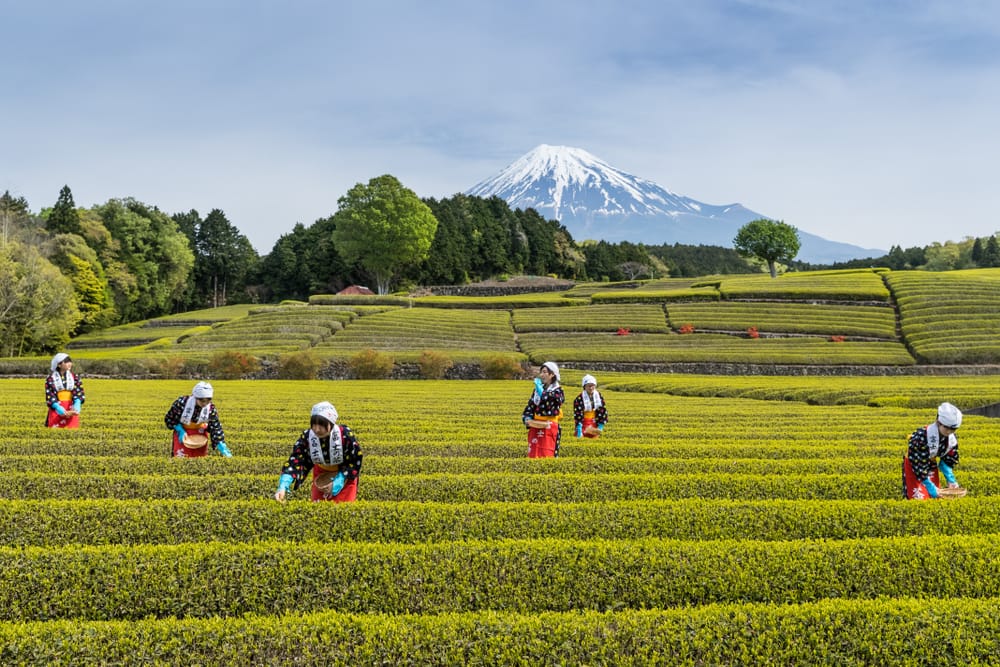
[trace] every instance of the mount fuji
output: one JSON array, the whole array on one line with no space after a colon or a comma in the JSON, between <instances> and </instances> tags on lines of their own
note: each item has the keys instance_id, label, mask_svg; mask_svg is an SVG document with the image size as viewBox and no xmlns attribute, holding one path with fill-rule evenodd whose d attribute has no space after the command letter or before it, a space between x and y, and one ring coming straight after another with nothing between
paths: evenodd
<instances>
[{"instance_id":1,"label":"mount fuji","mask_svg":"<svg viewBox=\"0 0 1000 667\"><path fill-rule=\"evenodd\" d=\"M533 208L545 218L559 220L576 240L597 239L613 242L625 241L654 245L678 243L696 245L700 244L730 247L738 229L751 220L771 217L752 211L737 203L726 205L710 205L670 191L651 181L634 176L621 170L580 148L542 144L524 155L493 176L468 189L465 194L483 197L497 196L507 201L512 208ZM882 256L887 252L828 240L798 229L801 247L796 258L810 263L825 264L857 258Z\"/></svg>"}]
</instances>

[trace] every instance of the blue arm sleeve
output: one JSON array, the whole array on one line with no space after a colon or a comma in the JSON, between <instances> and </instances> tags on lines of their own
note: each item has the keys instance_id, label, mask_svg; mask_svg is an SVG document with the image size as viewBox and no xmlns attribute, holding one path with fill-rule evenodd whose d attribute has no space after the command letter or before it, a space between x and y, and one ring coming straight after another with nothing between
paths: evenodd
<instances>
[{"instance_id":1,"label":"blue arm sleeve","mask_svg":"<svg viewBox=\"0 0 1000 667\"><path fill-rule=\"evenodd\" d=\"M278 490L289 491L293 483L294 479L291 475L286 474L282 474L279 478Z\"/></svg>"},{"instance_id":2,"label":"blue arm sleeve","mask_svg":"<svg viewBox=\"0 0 1000 667\"><path fill-rule=\"evenodd\" d=\"M938 465L939 470L943 476L944 476L948 483L953 484L957 484L957 482L952 467L945 463L946 462L941 461Z\"/></svg>"},{"instance_id":3,"label":"blue arm sleeve","mask_svg":"<svg viewBox=\"0 0 1000 667\"><path fill-rule=\"evenodd\" d=\"M929 477L922 482L922 483L931 498L939 498L938 488Z\"/></svg>"}]
</instances>

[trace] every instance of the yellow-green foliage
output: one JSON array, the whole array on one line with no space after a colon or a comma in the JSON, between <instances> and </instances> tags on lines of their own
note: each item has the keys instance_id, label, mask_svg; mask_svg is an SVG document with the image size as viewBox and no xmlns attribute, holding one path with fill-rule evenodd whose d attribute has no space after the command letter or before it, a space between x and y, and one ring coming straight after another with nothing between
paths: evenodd
<instances>
[{"instance_id":1,"label":"yellow-green foliage","mask_svg":"<svg viewBox=\"0 0 1000 667\"><path fill-rule=\"evenodd\" d=\"M445 310L415 308L386 311L358 318L342 331L317 345L317 352L328 357L344 357L363 349L372 349L391 352L400 359L398 352L408 352L414 361L425 350L439 350L453 357L452 351L501 351L512 352L516 351L509 313L501 311L459 310Z\"/></svg>"},{"instance_id":2,"label":"yellow-green foliage","mask_svg":"<svg viewBox=\"0 0 1000 667\"><path fill-rule=\"evenodd\" d=\"M787 273L773 279L767 274L722 278L719 289L724 299L774 299L852 301L889 301L889 291L883 282L881 273L873 270L847 270L843 271Z\"/></svg>"},{"instance_id":3,"label":"yellow-green foliage","mask_svg":"<svg viewBox=\"0 0 1000 667\"><path fill-rule=\"evenodd\" d=\"M928 363L942 364L963 363L997 363L1000 359L1000 268L936 273L912 272L896 272L887 275L887 282L894 291L900 312L904 338L919 359Z\"/></svg>"},{"instance_id":4,"label":"yellow-green foliage","mask_svg":"<svg viewBox=\"0 0 1000 667\"><path fill-rule=\"evenodd\" d=\"M536 364L551 359L584 363L606 361L638 363L699 363L851 365L913 365L914 361L901 343L883 341L871 342L832 342L826 338L804 337L789 338L749 339L720 334L634 334L624 335L593 333L525 333L518 336L521 347Z\"/></svg>"},{"instance_id":5,"label":"yellow-green foliage","mask_svg":"<svg viewBox=\"0 0 1000 667\"><path fill-rule=\"evenodd\" d=\"M668 329L663 308L658 305L644 305L622 304L620 305L594 305L571 309L559 308L542 308L518 309L513 312L513 323L515 331L519 333L541 331L555 331L614 332L620 328L627 328L634 332L666 333Z\"/></svg>"},{"instance_id":6,"label":"yellow-green foliage","mask_svg":"<svg viewBox=\"0 0 1000 667\"><path fill-rule=\"evenodd\" d=\"M997 385L982 377L818 378L661 376L598 372L611 420L600 441L576 440L566 415L560 459L528 460L521 412L533 389L531 381L211 381L233 459L170 460L163 415L175 397L189 392L193 382L85 379L87 394L80 431L51 431L42 426L41 378L0 380L0 540L0 660L5 664L95 664L136 663L269 664L287 662L546 664L825 663L835 654L851 664L918 663L942 646L939 633L913 633L914 622L960 635L945 661L989 664L997 652L1000 587L1000 421L967 415L959 432L961 458L955 473L971 495L958 501L899 501L900 462L910 431L933 420L937 401L997 399ZM294 491L284 506L270 498L293 442L308 425L310 405L330 399L361 442L365 458L356 504L308 503L308 485ZM562 364L562 381L571 402L586 368ZM876 408L884 391L921 405ZM337 578L350 562L349 589Z\"/></svg>"},{"instance_id":7,"label":"yellow-green foliage","mask_svg":"<svg viewBox=\"0 0 1000 667\"><path fill-rule=\"evenodd\" d=\"M671 326L678 330L685 324L691 324L697 330L743 331L752 326L763 332L858 336L882 338L896 340L895 312L889 307L831 304L763 302L713 302L709 303L671 303L667 309Z\"/></svg>"}]
</instances>

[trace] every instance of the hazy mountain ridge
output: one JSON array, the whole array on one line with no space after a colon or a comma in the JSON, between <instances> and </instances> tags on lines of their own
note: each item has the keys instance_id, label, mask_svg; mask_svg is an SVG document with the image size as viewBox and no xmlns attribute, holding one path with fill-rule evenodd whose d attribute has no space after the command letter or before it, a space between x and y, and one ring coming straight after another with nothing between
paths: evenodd
<instances>
[{"instance_id":1,"label":"hazy mountain ridge","mask_svg":"<svg viewBox=\"0 0 1000 667\"><path fill-rule=\"evenodd\" d=\"M773 217L750 210L740 204L712 205L673 192L653 182L627 173L579 148L543 144L519 158L498 173L467 190L466 194L485 197L499 196L515 208L533 208L545 217L559 220L577 240L600 239L612 242L628 241L654 245L678 243L730 246L739 228L750 220ZM802 245L797 259L813 263L829 263L851 259L884 255L886 251L833 241L800 230L799 234Z\"/></svg>"}]
</instances>

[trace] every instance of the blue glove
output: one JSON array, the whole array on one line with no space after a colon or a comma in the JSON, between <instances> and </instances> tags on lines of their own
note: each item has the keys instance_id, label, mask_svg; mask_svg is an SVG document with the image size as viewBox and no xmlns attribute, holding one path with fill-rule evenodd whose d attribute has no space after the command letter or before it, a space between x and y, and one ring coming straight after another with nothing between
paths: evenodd
<instances>
[{"instance_id":1,"label":"blue glove","mask_svg":"<svg viewBox=\"0 0 1000 667\"><path fill-rule=\"evenodd\" d=\"M51 406L54 411L60 416L65 416L66 412L65 410L59 402L54 402Z\"/></svg>"},{"instance_id":2,"label":"blue glove","mask_svg":"<svg viewBox=\"0 0 1000 667\"><path fill-rule=\"evenodd\" d=\"M338 472L333 481L331 487L331 495L335 495L339 494L344 487L346 483L346 478L344 472Z\"/></svg>"},{"instance_id":3,"label":"blue glove","mask_svg":"<svg viewBox=\"0 0 1000 667\"><path fill-rule=\"evenodd\" d=\"M952 467L945 462L941 461L938 465L938 468L949 484L957 484L957 482Z\"/></svg>"},{"instance_id":4,"label":"blue glove","mask_svg":"<svg viewBox=\"0 0 1000 667\"><path fill-rule=\"evenodd\" d=\"M575 434L577 438L581 438L582 436L582 424L578 423L575 430Z\"/></svg>"},{"instance_id":5,"label":"blue glove","mask_svg":"<svg viewBox=\"0 0 1000 667\"><path fill-rule=\"evenodd\" d=\"M218 443L216 447L216 451L223 456L228 458L232 458L232 454L224 441Z\"/></svg>"},{"instance_id":6,"label":"blue glove","mask_svg":"<svg viewBox=\"0 0 1000 667\"><path fill-rule=\"evenodd\" d=\"M183 442L186 432L184 428L181 424L176 424L173 428L176 432L178 436L179 442Z\"/></svg>"},{"instance_id":7,"label":"blue glove","mask_svg":"<svg viewBox=\"0 0 1000 667\"><path fill-rule=\"evenodd\" d=\"M294 479L291 475L287 474L282 474L279 478L278 491L283 491L288 492L293 484Z\"/></svg>"},{"instance_id":8,"label":"blue glove","mask_svg":"<svg viewBox=\"0 0 1000 667\"><path fill-rule=\"evenodd\" d=\"M938 489L929 476L928 478L923 481L922 484L927 491L930 497L935 499L939 497Z\"/></svg>"},{"instance_id":9,"label":"blue glove","mask_svg":"<svg viewBox=\"0 0 1000 667\"><path fill-rule=\"evenodd\" d=\"M79 399L78 398L73 401L72 405L72 409L77 413L79 413L81 409L81 403Z\"/></svg>"},{"instance_id":10,"label":"blue glove","mask_svg":"<svg viewBox=\"0 0 1000 667\"><path fill-rule=\"evenodd\" d=\"M602 423L597 425L597 427L599 431L603 432L604 428L604 424Z\"/></svg>"},{"instance_id":11,"label":"blue glove","mask_svg":"<svg viewBox=\"0 0 1000 667\"><path fill-rule=\"evenodd\" d=\"M535 378L534 382L535 390L540 397L544 391L544 387L540 378Z\"/></svg>"}]
</instances>

